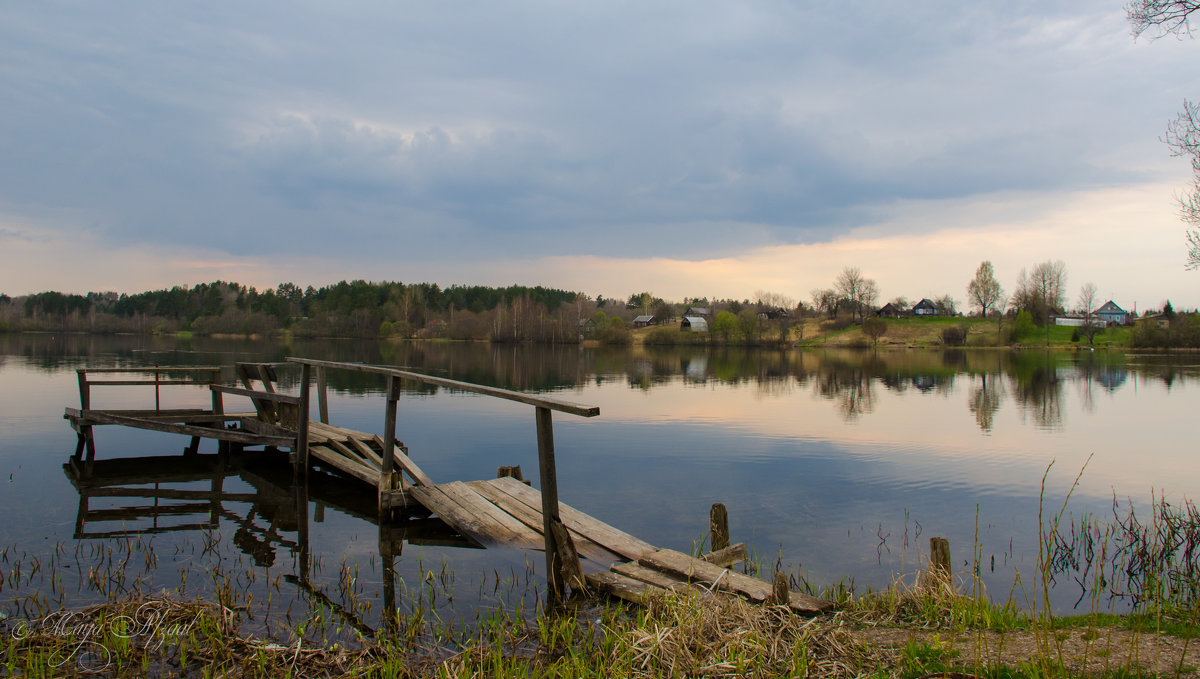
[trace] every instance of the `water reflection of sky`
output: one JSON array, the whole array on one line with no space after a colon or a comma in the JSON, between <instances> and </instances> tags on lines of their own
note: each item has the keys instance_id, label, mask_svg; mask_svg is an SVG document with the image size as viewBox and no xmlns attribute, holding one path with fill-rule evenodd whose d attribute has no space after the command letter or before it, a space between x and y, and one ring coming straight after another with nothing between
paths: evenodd
<instances>
[{"instance_id":1,"label":"water reflection of sky","mask_svg":"<svg viewBox=\"0 0 1200 679\"><path fill-rule=\"evenodd\" d=\"M1057 509L1077 473L1088 463L1070 509L1107 512L1114 494L1148 503L1151 492L1175 497L1200 495L1189 427L1199 396L1196 366L1157 357L1112 359L923 354L886 359L790 352L779 356L558 353L552 359L467 347L460 353L393 356L391 361L455 377L522 388L527 379L565 399L600 406L602 416L592 419L555 415L560 493L563 501L655 544L687 550L705 534L710 503L726 503L735 540L745 540L765 561L803 569L818 583L852 577L861 584L883 585L897 572L911 570L933 534L948 537L959 565L968 558L978 529L986 581L992 589L1007 593L1015 568L1033 564L1040 481L1052 460L1046 499ZM0 507L11 519L0 534L7 545L70 539L76 493L62 476L61 464L74 447L74 436L60 414L77 400L73 361L57 364L10 354L0 366L0 471L7 486ZM426 472L438 480L490 478L499 465L520 464L531 477L538 467L531 409L474 395L406 393L400 407L399 434ZM311 533L328 559L371 558L379 543L374 525L334 512ZM376 384L334 384L330 410L334 423L366 431L381 431L383 403ZM100 457L174 453L186 442L180 437L108 427L99 431ZM524 562L522 555L428 547L419 558L453 560L463 576ZM104 407L138 407L138 395L117 388L96 397ZM207 396L198 389L169 405L205 405ZM261 348L231 352L245 359L283 350ZM355 346L357 359L383 363L383 358ZM397 568L414 577L411 550ZM201 353L194 362L211 364L214 355ZM188 537L175 535L163 542L186 544ZM329 358L346 358L336 349L326 349ZM105 353L84 360L114 360Z\"/></svg>"}]
</instances>

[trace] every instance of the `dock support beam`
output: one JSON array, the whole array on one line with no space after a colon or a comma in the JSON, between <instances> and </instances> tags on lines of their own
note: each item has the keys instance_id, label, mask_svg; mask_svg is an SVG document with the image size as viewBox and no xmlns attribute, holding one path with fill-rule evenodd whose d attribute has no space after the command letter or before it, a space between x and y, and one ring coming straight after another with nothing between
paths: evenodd
<instances>
[{"instance_id":1,"label":"dock support beam","mask_svg":"<svg viewBox=\"0 0 1200 679\"><path fill-rule=\"evenodd\" d=\"M554 524L561 524L558 496L552 418L552 411L544 407L536 407L537 436L539 460L539 475L542 502L543 528L549 597L555 602L566 595L565 565L559 557L561 551L559 541L560 534Z\"/></svg>"},{"instance_id":2,"label":"dock support beam","mask_svg":"<svg viewBox=\"0 0 1200 679\"><path fill-rule=\"evenodd\" d=\"M303 364L301 373L300 396L297 431L297 441L295 453L294 472L297 477L308 480L309 462L308 446L310 398L311 366Z\"/></svg>"},{"instance_id":3,"label":"dock support beam","mask_svg":"<svg viewBox=\"0 0 1200 679\"><path fill-rule=\"evenodd\" d=\"M379 511L381 517L390 510L390 492L397 489L398 481L395 472L395 459L397 412L400 393L400 378L389 374L386 385L386 397L384 431L380 465L381 471L378 490L379 498Z\"/></svg>"},{"instance_id":4,"label":"dock support beam","mask_svg":"<svg viewBox=\"0 0 1200 679\"><path fill-rule=\"evenodd\" d=\"M322 367L315 367L316 374L319 421L324 424L329 424L327 384L326 377L326 370Z\"/></svg>"}]
</instances>

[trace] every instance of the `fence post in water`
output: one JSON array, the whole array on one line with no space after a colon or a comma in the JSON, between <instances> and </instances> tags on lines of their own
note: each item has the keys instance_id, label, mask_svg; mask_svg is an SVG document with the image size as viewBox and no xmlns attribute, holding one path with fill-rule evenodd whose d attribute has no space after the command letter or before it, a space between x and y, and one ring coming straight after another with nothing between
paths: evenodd
<instances>
[{"instance_id":1,"label":"fence post in water","mask_svg":"<svg viewBox=\"0 0 1200 679\"><path fill-rule=\"evenodd\" d=\"M541 489L547 577L550 597L555 600L565 594L565 584L563 575L564 565L558 563L559 548L554 524L560 522L552 423L552 413L549 408L538 406L536 410L536 417L539 463L539 476Z\"/></svg>"},{"instance_id":2,"label":"fence post in water","mask_svg":"<svg viewBox=\"0 0 1200 679\"><path fill-rule=\"evenodd\" d=\"M301 370L300 399L297 429L297 445L295 453L294 473L307 479L309 466L308 443L309 425L311 367L305 363Z\"/></svg>"},{"instance_id":3,"label":"fence post in water","mask_svg":"<svg viewBox=\"0 0 1200 679\"><path fill-rule=\"evenodd\" d=\"M948 540L941 537L932 537L930 540L930 557L929 570L930 574L942 579L944 582L949 582L951 575L951 558Z\"/></svg>"},{"instance_id":4,"label":"fence post in water","mask_svg":"<svg viewBox=\"0 0 1200 679\"><path fill-rule=\"evenodd\" d=\"M714 503L711 508L710 513L710 551L715 552L729 547L729 538L728 517L726 508L723 503Z\"/></svg>"}]
</instances>

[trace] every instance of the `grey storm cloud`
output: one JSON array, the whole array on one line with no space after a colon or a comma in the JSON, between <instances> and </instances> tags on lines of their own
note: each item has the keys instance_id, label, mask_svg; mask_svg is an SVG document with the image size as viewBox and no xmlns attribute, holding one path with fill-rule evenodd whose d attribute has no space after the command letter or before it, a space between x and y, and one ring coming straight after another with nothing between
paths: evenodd
<instances>
[{"instance_id":1,"label":"grey storm cloud","mask_svg":"<svg viewBox=\"0 0 1200 679\"><path fill-rule=\"evenodd\" d=\"M867 207L908 199L951 199L998 191L1078 189L1146 178L1165 152L1153 141L1184 95L1174 84L1191 76L1176 49L1143 50L1130 39L1120 8L1081 2L976 5L938 1L915 9L888 3L479 3L260 3L244 5L51 2L6 4L0 8L0 204L19 214L66 207L87 215L88 226L115 241L197 245L252 252L316 250L330 255L393 246L428 255L628 254L632 243L643 253L710 256L761 244L826 240L857 224Z\"/></svg>"}]
</instances>

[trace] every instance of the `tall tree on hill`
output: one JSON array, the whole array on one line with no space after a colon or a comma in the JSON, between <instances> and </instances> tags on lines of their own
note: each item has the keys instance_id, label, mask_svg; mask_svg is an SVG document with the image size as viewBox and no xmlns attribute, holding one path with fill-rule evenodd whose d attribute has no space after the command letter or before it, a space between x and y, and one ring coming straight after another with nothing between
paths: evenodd
<instances>
[{"instance_id":1,"label":"tall tree on hill","mask_svg":"<svg viewBox=\"0 0 1200 679\"><path fill-rule=\"evenodd\" d=\"M989 311L996 311L1003 303L1003 292L1000 284L995 277L993 266L990 261L983 261L979 267L974 278L967 286L969 304L971 307L979 310L981 317L987 318Z\"/></svg>"},{"instance_id":2,"label":"tall tree on hill","mask_svg":"<svg viewBox=\"0 0 1200 679\"><path fill-rule=\"evenodd\" d=\"M1161 138L1170 148L1173 156L1191 159L1193 181L1191 191L1180 199L1180 210L1183 221L1192 227L1186 233L1188 251L1185 266L1188 270L1200 268L1200 103L1184 99L1183 110L1168 125L1165 135ZM1180 37L1193 35L1189 20L1200 8L1200 0L1133 0L1124 6L1135 38L1147 33L1154 39L1170 34Z\"/></svg>"}]
</instances>

